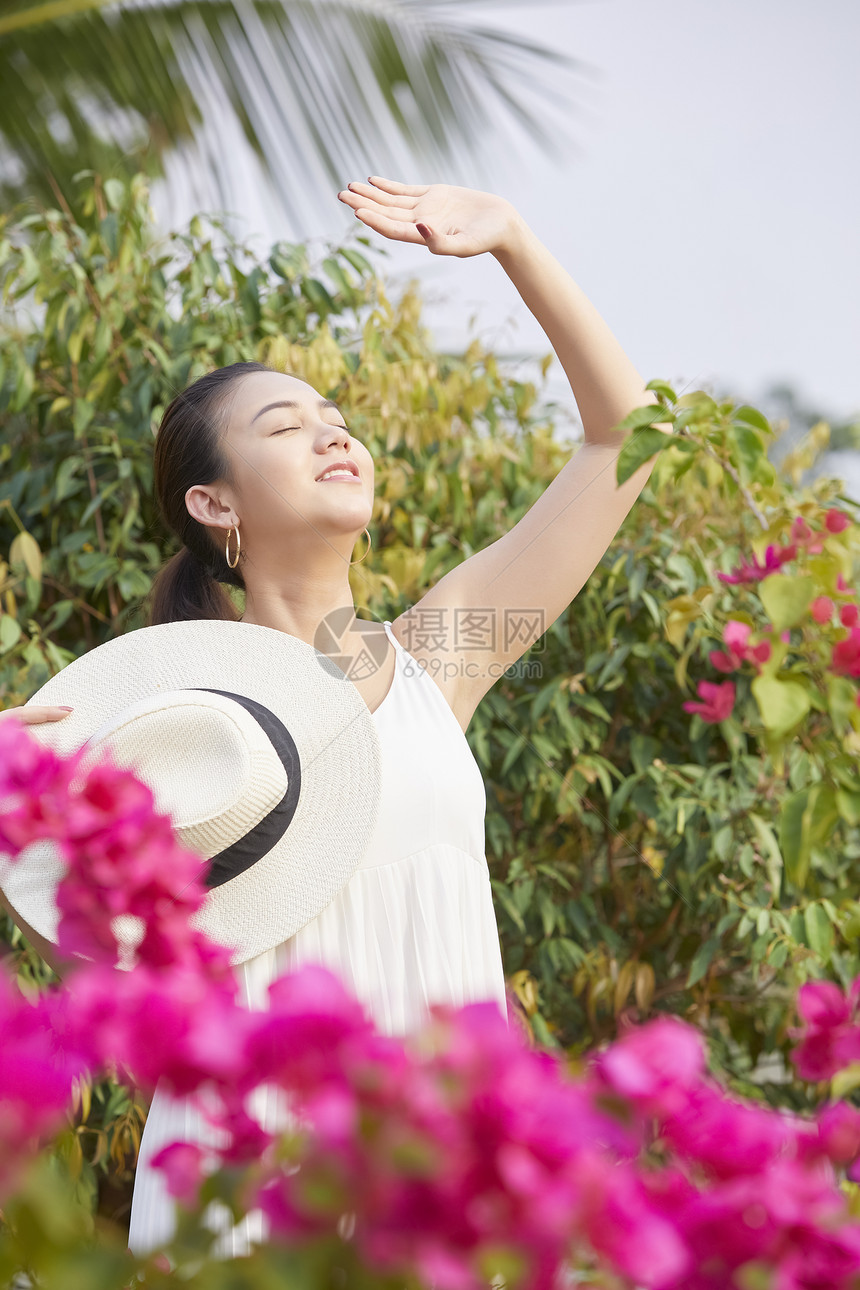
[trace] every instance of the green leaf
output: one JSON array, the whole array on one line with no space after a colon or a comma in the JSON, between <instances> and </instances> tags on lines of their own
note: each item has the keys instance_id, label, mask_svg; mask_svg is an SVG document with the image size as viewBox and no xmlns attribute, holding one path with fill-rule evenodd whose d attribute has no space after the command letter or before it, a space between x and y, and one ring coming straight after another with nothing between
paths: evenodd
<instances>
[{"instance_id":1,"label":"green leaf","mask_svg":"<svg viewBox=\"0 0 860 1290\"><path fill-rule=\"evenodd\" d=\"M494 897L502 906L522 934L526 934L526 926L522 915L516 906L506 885L495 879L492 884Z\"/></svg>"},{"instance_id":2,"label":"green leaf","mask_svg":"<svg viewBox=\"0 0 860 1290\"><path fill-rule=\"evenodd\" d=\"M373 269L369 261L358 252L351 248L345 247L340 248L339 253L363 278L373 276Z\"/></svg>"},{"instance_id":3,"label":"green leaf","mask_svg":"<svg viewBox=\"0 0 860 1290\"><path fill-rule=\"evenodd\" d=\"M54 500L57 504L62 501L72 490L71 484L74 476L78 469L85 464L82 457L73 454L64 458L61 462L56 474L54 490Z\"/></svg>"},{"instance_id":4,"label":"green leaf","mask_svg":"<svg viewBox=\"0 0 860 1290\"><path fill-rule=\"evenodd\" d=\"M799 576L795 575L774 574L762 580L759 586L759 595L775 631L779 633L795 625L805 616L816 593L816 583L813 577L806 575Z\"/></svg>"},{"instance_id":5,"label":"green leaf","mask_svg":"<svg viewBox=\"0 0 860 1290\"><path fill-rule=\"evenodd\" d=\"M688 988L702 979L710 966L716 952L720 945L720 939L716 937L711 937L699 947L692 961L686 984Z\"/></svg>"},{"instance_id":6,"label":"green leaf","mask_svg":"<svg viewBox=\"0 0 860 1290\"><path fill-rule=\"evenodd\" d=\"M764 725L773 736L780 737L792 730L810 711L810 694L802 683L790 680L782 680L765 674L761 674L752 681L751 688L759 708Z\"/></svg>"},{"instance_id":7,"label":"green leaf","mask_svg":"<svg viewBox=\"0 0 860 1290\"><path fill-rule=\"evenodd\" d=\"M10 562L13 567L25 567L28 575L38 582L41 582L42 570L42 556L38 544L33 536L29 532L23 531L16 535L11 544L10 551Z\"/></svg>"},{"instance_id":8,"label":"green leaf","mask_svg":"<svg viewBox=\"0 0 860 1290\"><path fill-rule=\"evenodd\" d=\"M785 798L780 815L779 842L785 865L786 878L799 888L803 888L807 880L812 846L829 840L830 834L838 818L836 794L829 785L818 783Z\"/></svg>"},{"instance_id":9,"label":"green leaf","mask_svg":"<svg viewBox=\"0 0 860 1290\"><path fill-rule=\"evenodd\" d=\"M783 858L779 848L775 834L771 825L754 812L749 812L749 818L754 828L760 849L764 855L765 865L768 878L772 890L774 902L778 902L780 891L783 867Z\"/></svg>"},{"instance_id":10,"label":"green leaf","mask_svg":"<svg viewBox=\"0 0 860 1290\"><path fill-rule=\"evenodd\" d=\"M674 389L667 383L659 379L654 379L646 385L646 390L651 390L666 399L669 403L674 404L677 400L677 395Z\"/></svg>"},{"instance_id":11,"label":"green leaf","mask_svg":"<svg viewBox=\"0 0 860 1290\"><path fill-rule=\"evenodd\" d=\"M664 435L663 431L650 427L646 427L641 430L633 430L618 456L618 465L615 472L615 478L621 485L643 465L672 442L672 435Z\"/></svg>"},{"instance_id":12,"label":"green leaf","mask_svg":"<svg viewBox=\"0 0 860 1290\"><path fill-rule=\"evenodd\" d=\"M824 962L828 961L834 946L834 932L832 924L821 904L814 903L807 906L804 912L804 922L809 946L821 957Z\"/></svg>"},{"instance_id":13,"label":"green leaf","mask_svg":"<svg viewBox=\"0 0 860 1290\"><path fill-rule=\"evenodd\" d=\"M538 888L536 902L541 919L544 938L550 938L556 926L558 911L549 894L544 888Z\"/></svg>"},{"instance_id":14,"label":"green leaf","mask_svg":"<svg viewBox=\"0 0 860 1290\"><path fill-rule=\"evenodd\" d=\"M650 403L634 409L628 414L613 428L617 431L626 430L634 431L652 427L658 422L664 422L667 417L667 410L658 403Z\"/></svg>"},{"instance_id":15,"label":"green leaf","mask_svg":"<svg viewBox=\"0 0 860 1290\"><path fill-rule=\"evenodd\" d=\"M109 178L104 183L103 187L106 200L108 205L111 210L116 211L122 206L125 196L125 186L118 178Z\"/></svg>"},{"instance_id":16,"label":"green leaf","mask_svg":"<svg viewBox=\"0 0 860 1290\"><path fill-rule=\"evenodd\" d=\"M500 775L504 776L510 768L516 761L528 742L528 737L524 734L519 734L513 741L507 751L500 770Z\"/></svg>"},{"instance_id":17,"label":"green leaf","mask_svg":"<svg viewBox=\"0 0 860 1290\"><path fill-rule=\"evenodd\" d=\"M851 680L847 677L830 674L826 677L827 699L827 706L837 734L841 735L847 732L851 725L851 719L856 710L856 701L857 691Z\"/></svg>"},{"instance_id":18,"label":"green leaf","mask_svg":"<svg viewBox=\"0 0 860 1290\"><path fill-rule=\"evenodd\" d=\"M734 420L740 422L753 426L768 435L772 435L773 432L767 419L759 410L749 405L742 405L735 409L733 414Z\"/></svg>"},{"instance_id":19,"label":"green leaf","mask_svg":"<svg viewBox=\"0 0 860 1290\"><path fill-rule=\"evenodd\" d=\"M730 434L734 442L735 451L734 455L737 462L742 483L748 484L755 475L760 462L765 453L764 447L756 431L747 425L736 425L731 428Z\"/></svg>"},{"instance_id":20,"label":"green leaf","mask_svg":"<svg viewBox=\"0 0 860 1290\"><path fill-rule=\"evenodd\" d=\"M21 626L16 619L7 614L0 614L0 653L5 653L16 645L22 634Z\"/></svg>"},{"instance_id":21,"label":"green leaf","mask_svg":"<svg viewBox=\"0 0 860 1290\"><path fill-rule=\"evenodd\" d=\"M784 799L780 815L779 838L781 851L784 858L786 877L796 886L802 888L805 884L807 878L811 843L809 836L811 818L808 814L809 790L804 790Z\"/></svg>"},{"instance_id":22,"label":"green leaf","mask_svg":"<svg viewBox=\"0 0 860 1290\"><path fill-rule=\"evenodd\" d=\"M860 791L849 791L843 788L838 788L835 795L837 808L842 819L852 827L860 826Z\"/></svg>"}]
</instances>

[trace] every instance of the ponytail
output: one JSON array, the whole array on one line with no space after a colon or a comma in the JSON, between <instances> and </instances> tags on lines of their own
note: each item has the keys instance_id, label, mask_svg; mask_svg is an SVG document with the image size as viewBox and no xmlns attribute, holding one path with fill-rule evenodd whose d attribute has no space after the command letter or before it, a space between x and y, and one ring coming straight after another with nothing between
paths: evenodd
<instances>
[{"instance_id":1,"label":"ponytail","mask_svg":"<svg viewBox=\"0 0 860 1290\"><path fill-rule=\"evenodd\" d=\"M208 568L204 567L188 547L182 547L161 569L157 575L148 597L147 626L169 622L208 619L238 621L239 616L233 601Z\"/></svg>"},{"instance_id":2,"label":"ponytail","mask_svg":"<svg viewBox=\"0 0 860 1290\"><path fill-rule=\"evenodd\" d=\"M236 569L229 568L224 553L226 531L201 524L189 512L184 498L190 487L218 482L233 483L230 463L220 444L226 425L227 394L234 384L248 374L273 370L261 363L243 361L207 373L174 398L165 411L156 438L153 463L155 492L163 521L183 545L158 572L146 601L146 625L200 619L239 620L237 609L222 583L244 590L241 554Z\"/></svg>"}]
</instances>

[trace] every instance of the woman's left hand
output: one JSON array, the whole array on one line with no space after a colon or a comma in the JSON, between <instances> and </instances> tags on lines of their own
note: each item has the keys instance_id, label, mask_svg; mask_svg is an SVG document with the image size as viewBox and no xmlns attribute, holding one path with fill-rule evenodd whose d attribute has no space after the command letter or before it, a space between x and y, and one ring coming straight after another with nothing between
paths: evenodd
<instances>
[{"instance_id":1,"label":"woman's left hand","mask_svg":"<svg viewBox=\"0 0 860 1290\"><path fill-rule=\"evenodd\" d=\"M354 210L357 217L371 229L391 239L426 245L433 254L469 257L485 252L495 253L509 250L523 222L512 204L499 196L471 189L441 184L425 185L408 185L371 175L368 183L353 182L338 194L339 199Z\"/></svg>"}]
</instances>

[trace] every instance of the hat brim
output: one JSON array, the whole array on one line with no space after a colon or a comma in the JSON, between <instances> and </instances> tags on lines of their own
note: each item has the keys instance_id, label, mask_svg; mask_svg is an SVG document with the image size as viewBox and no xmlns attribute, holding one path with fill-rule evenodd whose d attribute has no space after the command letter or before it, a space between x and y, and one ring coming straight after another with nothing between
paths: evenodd
<instances>
[{"instance_id":1,"label":"hat brim","mask_svg":"<svg viewBox=\"0 0 860 1290\"><path fill-rule=\"evenodd\" d=\"M265 705L286 725L295 742L301 761L301 789L295 813L284 836L247 870L208 892L203 906L191 917L192 924L232 950L232 962L242 962L282 943L321 912L356 871L377 820L381 787L381 754L375 722L357 688L332 660L305 642L277 630L252 624L215 620L194 620L141 628L114 639L81 656L44 684L27 704L70 705L74 710L61 721L27 727L33 739L63 756L71 755L99 728L128 705L158 692L200 687L233 691ZM38 842L27 847L16 861L5 861L1 886L11 906L40 936L57 943L57 915L54 893L64 866L53 843Z\"/></svg>"}]
</instances>

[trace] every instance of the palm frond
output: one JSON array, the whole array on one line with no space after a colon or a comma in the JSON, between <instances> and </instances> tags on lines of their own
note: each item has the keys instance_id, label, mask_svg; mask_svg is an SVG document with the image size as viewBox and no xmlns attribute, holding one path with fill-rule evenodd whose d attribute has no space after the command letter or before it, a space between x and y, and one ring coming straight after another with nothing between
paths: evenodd
<instances>
[{"instance_id":1,"label":"palm frond","mask_svg":"<svg viewBox=\"0 0 860 1290\"><path fill-rule=\"evenodd\" d=\"M501 123L515 121L541 146L549 147L558 124L549 132L544 121L551 100L545 76L551 66L562 76L561 102L569 102L575 74L586 66L538 43L487 27L447 0L125 0L108 5L96 0L15 0L0 17L0 184L5 201L25 195L48 199L54 184L67 191L73 174L84 168L119 174L143 166L152 173L162 173L166 155L177 148L192 156L203 127L235 118L246 144L259 160L288 219L295 222L318 203L320 189L368 169L421 170L432 175L449 173L455 157L478 167ZM215 157L223 204L230 205L231 157Z\"/></svg>"}]
</instances>

